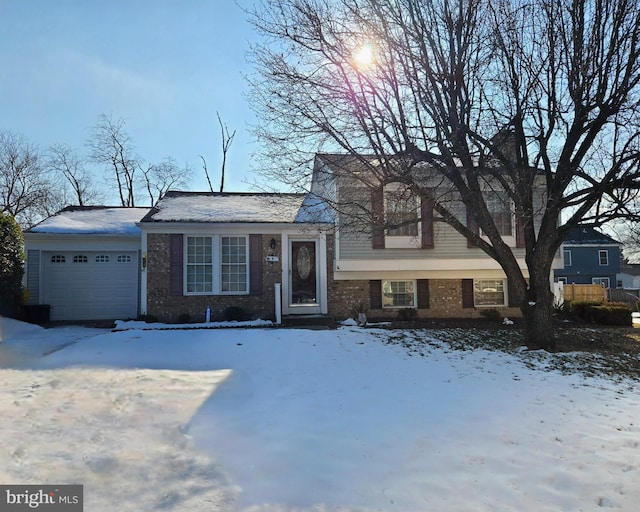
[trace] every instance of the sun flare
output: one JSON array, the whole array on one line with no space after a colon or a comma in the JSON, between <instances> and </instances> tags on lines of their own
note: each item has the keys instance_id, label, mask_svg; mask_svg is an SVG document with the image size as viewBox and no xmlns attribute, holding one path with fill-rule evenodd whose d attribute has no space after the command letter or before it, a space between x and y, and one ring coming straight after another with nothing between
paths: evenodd
<instances>
[{"instance_id":1,"label":"sun flare","mask_svg":"<svg viewBox=\"0 0 640 512\"><path fill-rule=\"evenodd\" d=\"M375 62L375 54L372 45L368 42L357 47L352 53L352 58L354 63L357 68L361 70L365 70L373 66Z\"/></svg>"}]
</instances>

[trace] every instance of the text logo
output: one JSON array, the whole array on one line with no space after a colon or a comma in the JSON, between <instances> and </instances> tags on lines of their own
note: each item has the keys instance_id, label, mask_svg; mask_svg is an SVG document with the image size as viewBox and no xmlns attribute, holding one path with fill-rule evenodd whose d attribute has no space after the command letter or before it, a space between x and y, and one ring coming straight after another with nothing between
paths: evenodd
<instances>
[{"instance_id":1,"label":"text logo","mask_svg":"<svg viewBox=\"0 0 640 512\"><path fill-rule=\"evenodd\" d=\"M43 512L83 512L83 485L0 485L0 510L4 512L20 512L37 510Z\"/></svg>"}]
</instances>

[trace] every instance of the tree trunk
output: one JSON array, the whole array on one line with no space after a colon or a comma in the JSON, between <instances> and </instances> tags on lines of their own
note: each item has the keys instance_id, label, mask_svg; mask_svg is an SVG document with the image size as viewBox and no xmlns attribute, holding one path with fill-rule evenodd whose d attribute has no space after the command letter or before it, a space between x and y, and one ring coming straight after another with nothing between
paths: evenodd
<instances>
[{"instance_id":1,"label":"tree trunk","mask_svg":"<svg viewBox=\"0 0 640 512\"><path fill-rule=\"evenodd\" d=\"M525 299L521 307L525 323L525 343L528 348L534 350L541 349L553 352L556 348L553 324L553 297L550 286L549 275L551 265L541 265L531 268L530 280Z\"/></svg>"},{"instance_id":2,"label":"tree trunk","mask_svg":"<svg viewBox=\"0 0 640 512\"><path fill-rule=\"evenodd\" d=\"M527 347L532 350L536 350L541 349L552 352L556 350L556 345L553 328L552 309L551 304L544 304L545 300L537 300L539 301L528 303L522 307L525 323L524 341Z\"/></svg>"}]
</instances>

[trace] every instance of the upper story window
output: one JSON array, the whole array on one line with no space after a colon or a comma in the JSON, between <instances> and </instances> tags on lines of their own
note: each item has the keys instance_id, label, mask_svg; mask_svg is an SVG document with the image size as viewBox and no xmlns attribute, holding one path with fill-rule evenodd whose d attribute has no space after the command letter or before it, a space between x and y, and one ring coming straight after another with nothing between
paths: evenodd
<instances>
[{"instance_id":1,"label":"upper story window","mask_svg":"<svg viewBox=\"0 0 640 512\"><path fill-rule=\"evenodd\" d=\"M605 266L609 265L609 263L608 250L599 250L599 265L601 266Z\"/></svg>"},{"instance_id":2,"label":"upper story window","mask_svg":"<svg viewBox=\"0 0 640 512\"><path fill-rule=\"evenodd\" d=\"M396 249L430 249L434 247L433 213L434 209L434 201L432 195L433 189L426 189L419 194L415 194L405 185L401 183L391 183L371 190L372 235L372 249L379 249L391 248Z\"/></svg>"},{"instance_id":3,"label":"upper story window","mask_svg":"<svg viewBox=\"0 0 640 512\"><path fill-rule=\"evenodd\" d=\"M572 258L571 251L569 250L564 250L563 252L564 262L564 266L567 267L571 266L572 264Z\"/></svg>"},{"instance_id":4,"label":"upper story window","mask_svg":"<svg viewBox=\"0 0 640 512\"><path fill-rule=\"evenodd\" d=\"M511 203L506 194L495 191L489 191L484 193L484 197L488 210L491 215L500 235L504 237L507 236L514 236L513 229L513 223L511 207Z\"/></svg>"},{"instance_id":5,"label":"upper story window","mask_svg":"<svg viewBox=\"0 0 640 512\"><path fill-rule=\"evenodd\" d=\"M66 259L64 255L52 255L51 258L51 263L65 263L66 261Z\"/></svg>"},{"instance_id":6,"label":"upper story window","mask_svg":"<svg viewBox=\"0 0 640 512\"><path fill-rule=\"evenodd\" d=\"M73 258L73 263L88 263L88 257L85 255L75 255Z\"/></svg>"},{"instance_id":7,"label":"upper story window","mask_svg":"<svg viewBox=\"0 0 640 512\"><path fill-rule=\"evenodd\" d=\"M385 222L389 227L386 234L388 236L401 236L418 237L418 231L419 207L418 199L410 190L403 186L389 186L385 188L384 196L385 202Z\"/></svg>"}]
</instances>

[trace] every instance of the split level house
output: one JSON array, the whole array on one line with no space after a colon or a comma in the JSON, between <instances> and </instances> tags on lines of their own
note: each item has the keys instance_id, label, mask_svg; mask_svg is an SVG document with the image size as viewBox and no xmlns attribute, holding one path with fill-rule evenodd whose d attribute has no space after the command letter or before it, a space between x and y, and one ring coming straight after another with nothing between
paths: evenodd
<instances>
[{"instance_id":1,"label":"split level house","mask_svg":"<svg viewBox=\"0 0 640 512\"><path fill-rule=\"evenodd\" d=\"M457 193L441 176L424 169L417 169L419 176L412 179L413 183L422 180L422 189L429 192L418 197L412 193L401 173L396 181L387 171L384 180L380 180L376 160L372 158L365 160L343 155L317 155L315 162L312 191L330 200L336 211L336 230L333 238L330 292L332 299L329 314L336 314L356 305L368 311L370 317L390 317L402 308L415 308L419 317L477 317L484 308L494 308L509 316L521 316L504 272L498 263L437 216L434 211L434 199L445 205L449 211L478 234L478 229ZM496 185L488 182L485 199L504 241L511 247L526 278L527 276L523 235L515 219L513 206ZM534 194L541 203L543 199L544 182ZM554 268L561 265L559 254L554 261Z\"/></svg>"},{"instance_id":2,"label":"split level house","mask_svg":"<svg viewBox=\"0 0 640 512\"><path fill-rule=\"evenodd\" d=\"M26 264L25 282L29 305L49 305L51 320L71 320L133 318L143 315L170 322L181 318L202 321L209 307L215 320L231 307L241 310L247 318L274 318L301 315L325 315L343 319L365 311L369 318L395 318L402 309L415 309L419 317L477 317L484 308L497 308L507 317L521 314L509 293L509 284L499 264L434 215L432 201L413 196L400 181L373 187L366 174L376 167L372 158L361 169L362 160L347 156L320 154L315 159L311 194L221 193L170 191L152 208L69 207L25 232ZM505 241L511 245L526 276L524 252L511 206L494 190L487 190L488 203ZM463 219L466 209L453 192L434 181L432 191ZM558 256L553 266L560 269L562 261Z\"/></svg>"}]
</instances>

